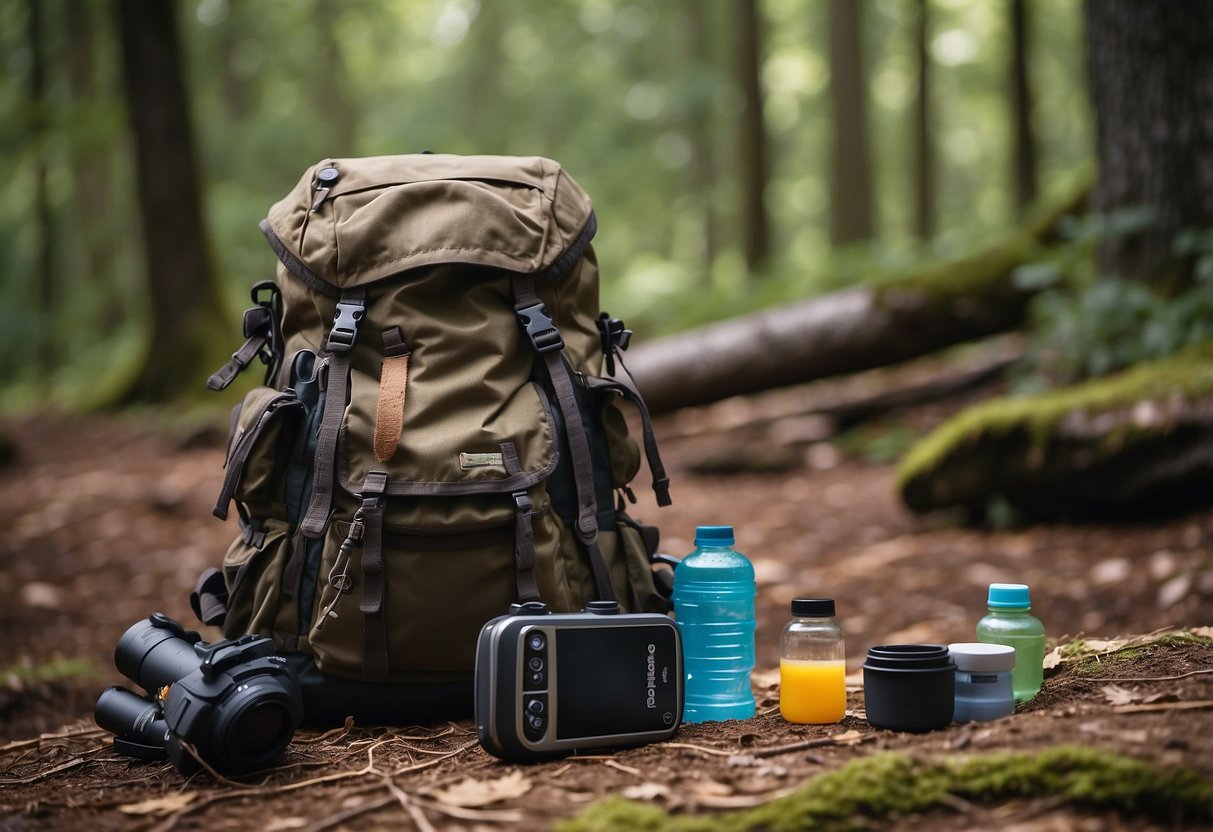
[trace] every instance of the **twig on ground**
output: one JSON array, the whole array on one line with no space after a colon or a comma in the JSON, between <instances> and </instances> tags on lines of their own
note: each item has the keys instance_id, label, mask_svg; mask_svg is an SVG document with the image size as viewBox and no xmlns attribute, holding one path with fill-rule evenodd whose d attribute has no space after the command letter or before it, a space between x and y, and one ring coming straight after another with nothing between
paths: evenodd
<instances>
[{"instance_id":1,"label":"twig on ground","mask_svg":"<svg viewBox=\"0 0 1213 832\"><path fill-rule=\"evenodd\" d=\"M1097 681L1118 682L1155 682L1180 680L1186 678L1197 675L1213 673L1213 669L1199 669L1176 675L1160 677L1139 677L1135 678L1123 677L1100 677Z\"/></svg>"}]
</instances>

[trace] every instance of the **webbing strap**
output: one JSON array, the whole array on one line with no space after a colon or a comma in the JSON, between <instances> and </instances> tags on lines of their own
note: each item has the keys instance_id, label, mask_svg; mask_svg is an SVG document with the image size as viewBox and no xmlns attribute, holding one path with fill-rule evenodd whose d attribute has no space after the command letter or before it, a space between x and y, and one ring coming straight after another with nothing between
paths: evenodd
<instances>
[{"instance_id":1,"label":"webbing strap","mask_svg":"<svg viewBox=\"0 0 1213 832\"><path fill-rule=\"evenodd\" d=\"M540 596L534 570L536 558L533 521L534 514L533 503L525 491L520 491L512 494L515 504L516 513L515 536L515 549L517 598L519 602L538 601Z\"/></svg>"},{"instance_id":2,"label":"webbing strap","mask_svg":"<svg viewBox=\"0 0 1213 832\"><path fill-rule=\"evenodd\" d=\"M234 380L270 342L268 335L259 334L248 338L244 343L221 368L212 374L207 381L207 388L213 391L220 391L226 389Z\"/></svg>"},{"instance_id":3,"label":"webbing strap","mask_svg":"<svg viewBox=\"0 0 1213 832\"><path fill-rule=\"evenodd\" d=\"M357 337L358 327L365 313L365 292L361 290L348 290L338 302L333 325L326 343L326 349L330 354L324 406L318 431L313 468L312 494L300 527L305 537L314 538L322 536L329 522L334 484L336 447L346 405L346 389L348 384L352 350Z\"/></svg>"},{"instance_id":4,"label":"webbing strap","mask_svg":"<svg viewBox=\"0 0 1213 832\"><path fill-rule=\"evenodd\" d=\"M381 680L387 677L389 663L386 618L384 607L386 586L383 551L383 532L384 494L387 484L387 473L372 472L367 475L362 488L362 513L365 524L362 540L361 564L363 591L359 607L363 615L364 646L363 651L363 674L368 679Z\"/></svg>"},{"instance_id":5,"label":"webbing strap","mask_svg":"<svg viewBox=\"0 0 1213 832\"><path fill-rule=\"evenodd\" d=\"M563 341L536 292L533 278L528 275L514 275L513 285L517 313L530 342L547 370L565 426L566 439L577 499L578 513L574 531L585 550L594 576L598 598L602 600L617 600L611 580L610 571L598 541L597 506L593 478L593 465L588 442L575 396L571 370L562 355Z\"/></svg>"},{"instance_id":6,"label":"webbing strap","mask_svg":"<svg viewBox=\"0 0 1213 832\"><path fill-rule=\"evenodd\" d=\"M402 434L404 422L403 415L408 376L410 353L402 335L400 327L395 326L383 331L384 355L382 359L379 390L373 440L374 454L380 463L387 463L397 451Z\"/></svg>"},{"instance_id":7,"label":"webbing strap","mask_svg":"<svg viewBox=\"0 0 1213 832\"><path fill-rule=\"evenodd\" d=\"M635 406L641 419L642 443L653 480L652 486L659 506L669 506L672 502L669 492L669 479L660 456L648 408L640 394L630 386L619 381L589 377L586 382L591 389L608 390L616 392Z\"/></svg>"},{"instance_id":8,"label":"webbing strap","mask_svg":"<svg viewBox=\"0 0 1213 832\"><path fill-rule=\"evenodd\" d=\"M256 306L244 311L243 331L246 341L231 357L227 363L208 378L207 387L214 391L224 390L258 355L267 367L265 384L269 385L276 374L283 358L284 344L281 330L282 304L281 291L273 281L260 281L252 287L250 295ZM268 297L262 297L263 293L268 293Z\"/></svg>"}]
</instances>

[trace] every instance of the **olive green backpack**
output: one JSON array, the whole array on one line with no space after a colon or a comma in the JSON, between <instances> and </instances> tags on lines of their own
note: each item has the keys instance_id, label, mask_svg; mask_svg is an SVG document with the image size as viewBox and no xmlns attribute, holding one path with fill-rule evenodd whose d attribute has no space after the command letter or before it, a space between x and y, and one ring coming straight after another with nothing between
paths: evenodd
<instances>
[{"instance_id":1,"label":"olive green backpack","mask_svg":"<svg viewBox=\"0 0 1213 832\"><path fill-rule=\"evenodd\" d=\"M480 626L518 602L541 601L554 611L579 610L590 600L617 600L625 611L668 611L667 575L655 577L656 530L633 521L623 509L642 460L617 404L636 406L658 504L669 504L668 485L642 399L617 371L631 333L599 309L594 216L588 196L558 164L549 159L419 154L324 161L309 169L289 195L272 207L261 228L279 259L277 280L258 283L244 321L245 345L207 383L223 390L256 357L267 365L265 385L251 389L235 412L216 516L226 518L234 502L241 531L218 569L205 573L192 600L203 622L221 625L227 638L254 632L272 637L281 651L304 663L306 707L317 717L337 716L373 682L399 706L401 688L429 690L441 701L467 693ZM374 707L378 718L418 716Z\"/></svg>"}]
</instances>

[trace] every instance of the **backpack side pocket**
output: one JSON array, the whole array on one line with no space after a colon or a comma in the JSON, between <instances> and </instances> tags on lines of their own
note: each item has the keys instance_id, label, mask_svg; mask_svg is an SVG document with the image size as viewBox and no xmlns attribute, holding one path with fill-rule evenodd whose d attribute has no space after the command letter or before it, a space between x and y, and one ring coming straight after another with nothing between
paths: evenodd
<instances>
[{"instance_id":1,"label":"backpack side pocket","mask_svg":"<svg viewBox=\"0 0 1213 832\"><path fill-rule=\"evenodd\" d=\"M287 522L271 518L248 525L242 524L244 534L233 542L223 559L222 570L228 590L227 615L223 626L225 638L235 638L252 632L273 637L280 614L282 574L291 552L291 538Z\"/></svg>"},{"instance_id":2,"label":"backpack side pocket","mask_svg":"<svg viewBox=\"0 0 1213 832\"><path fill-rule=\"evenodd\" d=\"M304 412L303 405L290 390L280 391L266 387L258 387L249 392L234 416L225 467L225 477L212 514L226 520L232 500L236 500L243 520L252 517L271 517L286 520L287 510L282 491L283 466L280 460L287 458L279 450L290 445Z\"/></svg>"}]
</instances>

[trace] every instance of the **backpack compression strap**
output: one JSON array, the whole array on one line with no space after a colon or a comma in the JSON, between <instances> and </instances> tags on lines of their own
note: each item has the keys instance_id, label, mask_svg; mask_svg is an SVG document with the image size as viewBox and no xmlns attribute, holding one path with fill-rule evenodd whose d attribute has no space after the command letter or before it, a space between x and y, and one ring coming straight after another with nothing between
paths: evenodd
<instances>
[{"instance_id":1,"label":"backpack compression strap","mask_svg":"<svg viewBox=\"0 0 1213 832\"><path fill-rule=\"evenodd\" d=\"M363 614L364 641L363 650L363 673L368 679L378 681L387 677L389 664L386 616L384 610L386 587L384 571L383 535L384 494L387 484L387 474L373 471L367 474L362 489L362 513L365 525L361 543L362 549L361 561L363 592L360 609Z\"/></svg>"},{"instance_id":2,"label":"backpack compression strap","mask_svg":"<svg viewBox=\"0 0 1213 832\"><path fill-rule=\"evenodd\" d=\"M336 447L346 405L346 389L348 385L352 353L360 324L365 315L365 290L345 290L336 306L334 321L324 348L330 354L324 406L319 427L313 470L312 492L308 507L300 527L305 537L314 538L322 536L329 522L334 484Z\"/></svg>"},{"instance_id":3,"label":"backpack compression strap","mask_svg":"<svg viewBox=\"0 0 1213 832\"><path fill-rule=\"evenodd\" d=\"M265 381L268 386L281 365L284 351L281 328L282 308L281 290L273 281L260 281L251 288L251 298L256 305L244 312L243 331L246 341L231 357L227 363L208 378L207 387L215 392L226 389L239 374L258 356L267 367ZM263 292L268 293L268 297L261 297Z\"/></svg>"},{"instance_id":4,"label":"backpack compression strap","mask_svg":"<svg viewBox=\"0 0 1213 832\"><path fill-rule=\"evenodd\" d=\"M607 563L598 541L597 506L593 480L593 468L589 445L576 400L571 372L562 355L564 343L559 331L536 292L533 276L516 274L513 279L515 309L530 344L546 367L565 426L566 437L574 479L578 508L575 533L587 553L600 600L617 600Z\"/></svg>"}]
</instances>

